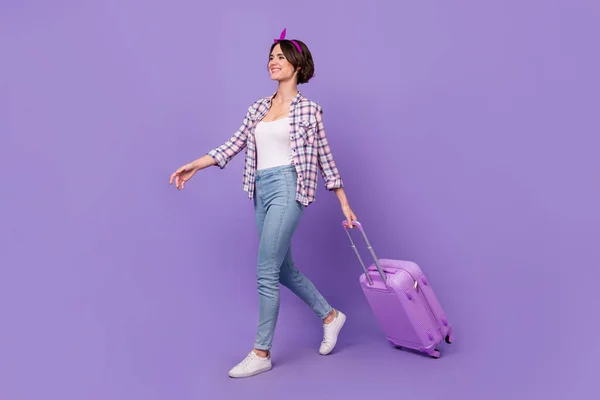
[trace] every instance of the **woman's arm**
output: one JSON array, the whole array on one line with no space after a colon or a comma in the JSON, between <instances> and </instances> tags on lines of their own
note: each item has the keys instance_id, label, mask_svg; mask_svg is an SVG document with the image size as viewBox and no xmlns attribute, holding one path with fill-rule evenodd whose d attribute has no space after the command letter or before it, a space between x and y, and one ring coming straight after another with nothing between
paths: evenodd
<instances>
[{"instance_id":1,"label":"woman's arm","mask_svg":"<svg viewBox=\"0 0 600 400\"><path fill-rule=\"evenodd\" d=\"M347 206L349 206L349 203L346 196L345 192L343 188L337 188L333 190L340 203L340 204L342 207Z\"/></svg>"},{"instance_id":2,"label":"woman's arm","mask_svg":"<svg viewBox=\"0 0 600 400\"><path fill-rule=\"evenodd\" d=\"M327 190L331 190L343 188L343 182L335 162L329 145L324 126L322 115L322 108L319 106L316 111L317 129L316 135L318 159L319 163L319 168L325 182Z\"/></svg>"},{"instance_id":3,"label":"woman's arm","mask_svg":"<svg viewBox=\"0 0 600 400\"><path fill-rule=\"evenodd\" d=\"M191 179L195 173L210 166L217 165L222 169L226 166L233 157L239 153L242 149L246 147L251 118L250 118L252 106L249 107L243 122L239 129L224 143L220 146L212 150L205 155L197 159L182 166L173 173L170 178L170 184L176 183L177 190L181 190L185 187L185 183Z\"/></svg>"},{"instance_id":4,"label":"woman's arm","mask_svg":"<svg viewBox=\"0 0 600 400\"><path fill-rule=\"evenodd\" d=\"M218 147L209 151L207 155L197 160L200 166L218 165L221 169L225 168L230 161L234 157L242 150L246 147L247 143L248 135L251 124L251 119L250 114L253 107L252 105L248 110L244 119L241 125L235 133L224 143ZM214 164L211 164L209 160L204 158L208 156L214 160Z\"/></svg>"},{"instance_id":5,"label":"woman's arm","mask_svg":"<svg viewBox=\"0 0 600 400\"><path fill-rule=\"evenodd\" d=\"M334 192L340 203L342 211L348 222L346 226L353 229L352 222L358 219L351 209L343 187L343 182L334 160L327 138L322 117L322 110L319 106L316 113L317 125L317 146L320 171L326 183L326 188Z\"/></svg>"},{"instance_id":6,"label":"woman's arm","mask_svg":"<svg viewBox=\"0 0 600 400\"><path fill-rule=\"evenodd\" d=\"M207 154L195 160L191 163L194 170L199 171L208 167L212 166L217 165L217 161L214 158Z\"/></svg>"},{"instance_id":7,"label":"woman's arm","mask_svg":"<svg viewBox=\"0 0 600 400\"><path fill-rule=\"evenodd\" d=\"M346 218L345 226L346 226L352 229L354 227L352 223L358 219L352 210L347 199L343 188L337 188L333 190L340 202L343 214Z\"/></svg>"}]
</instances>

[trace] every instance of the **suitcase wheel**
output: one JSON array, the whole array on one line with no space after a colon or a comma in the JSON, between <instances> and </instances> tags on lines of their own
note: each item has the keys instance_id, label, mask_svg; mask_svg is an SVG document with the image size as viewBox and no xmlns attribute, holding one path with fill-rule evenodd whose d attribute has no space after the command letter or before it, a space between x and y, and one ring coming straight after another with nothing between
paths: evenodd
<instances>
[{"instance_id":1,"label":"suitcase wheel","mask_svg":"<svg viewBox=\"0 0 600 400\"><path fill-rule=\"evenodd\" d=\"M445 338L446 343L451 344L453 341L453 336L451 335L447 335Z\"/></svg>"},{"instance_id":2,"label":"suitcase wheel","mask_svg":"<svg viewBox=\"0 0 600 400\"><path fill-rule=\"evenodd\" d=\"M436 359L440 358L441 354L439 350L437 349L431 354L430 355L431 357Z\"/></svg>"}]
</instances>

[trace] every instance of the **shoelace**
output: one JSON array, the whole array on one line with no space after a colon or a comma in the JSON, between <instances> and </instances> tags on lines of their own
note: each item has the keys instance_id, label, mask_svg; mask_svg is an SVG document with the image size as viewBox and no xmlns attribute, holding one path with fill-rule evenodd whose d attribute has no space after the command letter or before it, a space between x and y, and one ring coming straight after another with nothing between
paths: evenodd
<instances>
[{"instance_id":1,"label":"shoelace","mask_svg":"<svg viewBox=\"0 0 600 400\"><path fill-rule=\"evenodd\" d=\"M326 344L329 343L328 336L328 332L331 328L331 324L332 326L331 322L330 324L324 324L324 335L322 343Z\"/></svg>"},{"instance_id":2,"label":"shoelace","mask_svg":"<svg viewBox=\"0 0 600 400\"><path fill-rule=\"evenodd\" d=\"M247 367L254 358L252 353L251 353L246 356L246 358L239 364L243 367Z\"/></svg>"}]
</instances>

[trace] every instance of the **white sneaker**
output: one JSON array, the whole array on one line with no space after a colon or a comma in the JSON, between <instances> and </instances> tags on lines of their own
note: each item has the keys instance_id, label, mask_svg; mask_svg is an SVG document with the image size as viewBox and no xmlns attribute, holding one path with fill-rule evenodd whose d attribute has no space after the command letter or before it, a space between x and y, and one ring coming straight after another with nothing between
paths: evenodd
<instances>
[{"instance_id":1,"label":"white sneaker","mask_svg":"<svg viewBox=\"0 0 600 400\"><path fill-rule=\"evenodd\" d=\"M337 342L338 335L346 320L346 316L341 312L335 309L335 314L334 320L327 324L323 324L324 332L323 340L320 347L319 352L322 355L326 355L330 353L334 348Z\"/></svg>"},{"instance_id":2,"label":"white sneaker","mask_svg":"<svg viewBox=\"0 0 600 400\"><path fill-rule=\"evenodd\" d=\"M266 371L270 370L272 366L270 353L266 358L260 357L252 350L246 357L246 358L229 371L229 376L233 378L240 378L253 376Z\"/></svg>"}]
</instances>

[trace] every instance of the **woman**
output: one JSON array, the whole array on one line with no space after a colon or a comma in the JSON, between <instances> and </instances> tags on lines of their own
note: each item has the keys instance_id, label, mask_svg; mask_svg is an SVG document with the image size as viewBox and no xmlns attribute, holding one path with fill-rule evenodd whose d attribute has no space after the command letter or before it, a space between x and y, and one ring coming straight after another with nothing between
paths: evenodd
<instances>
[{"instance_id":1,"label":"woman","mask_svg":"<svg viewBox=\"0 0 600 400\"><path fill-rule=\"evenodd\" d=\"M216 165L223 169L233 157L246 147L243 188L253 200L260 241L257 266L257 282L259 297L259 321L253 351L229 372L230 377L246 377L270 370L272 366L270 351L279 309L279 283L283 284L304 301L323 321L324 332L319 351L322 355L330 354L347 317L343 313L332 308L309 279L295 268L290 246L291 240L305 207L313 202L319 173L323 176L327 190L335 192L347 221L357 221L344 193L342 180L332 157L322 121L322 109L317 103L304 97L297 89L298 84L306 83L313 77L314 65L310 51L304 43L298 40L285 40L285 28L280 37L271 45L268 68L271 78L279 83L275 94L258 100L248 108L244 121L236 133L223 144L202 157L179 168L169 179L180 191L197 171ZM350 229L354 225L345 223Z\"/></svg>"}]
</instances>

